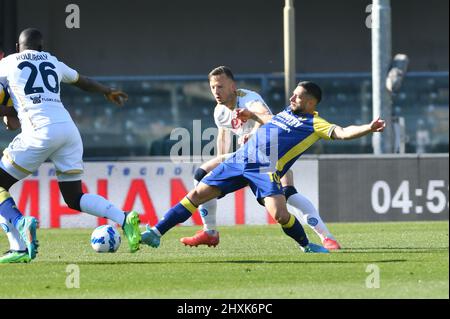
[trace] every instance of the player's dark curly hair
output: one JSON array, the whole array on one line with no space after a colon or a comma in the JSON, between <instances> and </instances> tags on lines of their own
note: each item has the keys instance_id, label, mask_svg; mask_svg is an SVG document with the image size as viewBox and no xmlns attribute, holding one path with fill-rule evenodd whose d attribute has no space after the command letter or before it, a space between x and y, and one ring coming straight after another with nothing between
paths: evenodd
<instances>
[{"instance_id":1,"label":"player's dark curly hair","mask_svg":"<svg viewBox=\"0 0 450 319\"><path fill-rule=\"evenodd\" d=\"M217 76L223 74L224 74L230 79L234 81L234 76L230 68L226 66L219 66L214 69L209 73L208 78L210 80L212 76Z\"/></svg>"},{"instance_id":2,"label":"player's dark curly hair","mask_svg":"<svg viewBox=\"0 0 450 319\"><path fill-rule=\"evenodd\" d=\"M322 98L322 91L321 89L316 83L308 81L303 81L298 83L298 86L300 86L304 88L308 94L312 96L317 100L317 104L319 104Z\"/></svg>"}]
</instances>

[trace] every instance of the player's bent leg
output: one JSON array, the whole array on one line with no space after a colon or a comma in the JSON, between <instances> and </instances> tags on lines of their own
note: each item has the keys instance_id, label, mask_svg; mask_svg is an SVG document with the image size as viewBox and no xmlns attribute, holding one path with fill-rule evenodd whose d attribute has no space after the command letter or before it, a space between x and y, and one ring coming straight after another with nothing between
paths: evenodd
<instances>
[{"instance_id":1,"label":"player's bent leg","mask_svg":"<svg viewBox=\"0 0 450 319\"><path fill-rule=\"evenodd\" d=\"M128 213L121 210L101 196L95 194L83 193L82 188L81 180L77 180L73 181L59 181L59 186L64 199L68 206L73 209L99 217L107 218L122 226L124 233L127 238L129 246L130 252L136 252L139 248L141 240L141 233L139 228L140 222L138 213L133 211Z\"/></svg>"},{"instance_id":2,"label":"player's bent leg","mask_svg":"<svg viewBox=\"0 0 450 319\"><path fill-rule=\"evenodd\" d=\"M191 246L206 245L216 247L219 243L220 239L220 235L216 228L217 197L198 206L198 211L199 210L203 225L203 230L197 231L195 235L191 237L183 237L179 241L185 245ZM200 182L208 173L214 169L230 155L226 154L214 158L201 165L196 171L194 175L194 186L197 186Z\"/></svg>"},{"instance_id":3,"label":"player's bent leg","mask_svg":"<svg viewBox=\"0 0 450 319\"><path fill-rule=\"evenodd\" d=\"M210 235L215 235L216 231L216 219L217 203L217 199L215 198L200 205L199 206L199 210L200 214L203 224L203 230ZM200 168L196 170L194 177L194 186L196 187L205 176L216 167L221 163L216 158L201 166Z\"/></svg>"},{"instance_id":4,"label":"player's bent leg","mask_svg":"<svg viewBox=\"0 0 450 319\"><path fill-rule=\"evenodd\" d=\"M10 225L14 227L18 232L11 232L9 238L15 234L18 238L14 238L17 243L21 246L25 244L28 257L31 260L35 258L37 253L38 245L37 235L36 231L38 223L36 218L28 216L23 216L21 212L18 210L15 202L8 191L11 186L19 180L7 172L8 166L5 167L4 162L4 158L2 158L2 163L0 167L0 214L5 222L3 223L5 226ZM12 250L4 256L8 262L9 261L17 257L16 250ZM10 241L10 246L14 244L14 241ZM23 247L19 247L21 253ZM19 176L20 179L23 176Z\"/></svg>"},{"instance_id":5,"label":"player's bent leg","mask_svg":"<svg viewBox=\"0 0 450 319\"><path fill-rule=\"evenodd\" d=\"M178 204L171 208L157 224L153 227L147 226L147 231L142 234L142 242L152 247L157 248L160 244L160 238L168 231L178 224L186 221L195 212L199 205L205 202L221 195L221 190L217 187L207 185L201 182L195 189L190 191L187 196L182 199Z\"/></svg>"},{"instance_id":6,"label":"player's bent leg","mask_svg":"<svg viewBox=\"0 0 450 319\"><path fill-rule=\"evenodd\" d=\"M198 207L203 224L203 229L196 232L195 236L181 238L180 242L188 246L192 246L196 247L200 245L204 245L216 247L219 243L220 239L220 235L216 228L216 218L217 202L217 198L208 201Z\"/></svg>"},{"instance_id":7,"label":"player's bent leg","mask_svg":"<svg viewBox=\"0 0 450 319\"><path fill-rule=\"evenodd\" d=\"M308 198L297 192L296 188L293 185L293 175L291 170L289 170L282 179L283 191L285 195L287 203L292 206L293 210L292 212L303 222L309 226L320 238L323 245L328 249L336 250L341 248L339 244L330 232L320 216L317 210Z\"/></svg>"},{"instance_id":8,"label":"player's bent leg","mask_svg":"<svg viewBox=\"0 0 450 319\"><path fill-rule=\"evenodd\" d=\"M22 239L18 231L11 222L4 217L0 211L0 226L5 232L9 241L10 249L5 255L14 255L10 252L25 251L28 250L25 243ZM10 187L15 184L19 180L14 177L8 173L2 168L0 168L0 184L4 190L9 191Z\"/></svg>"},{"instance_id":9,"label":"player's bent leg","mask_svg":"<svg viewBox=\"0 0 450 319\"><path fill-rule=\"evenodd\" d=\"M215 198L199 206L200 213L204 226L204 230L209 234L214 234L216 227L216 221L217 199ZM214 169L226 159L231 155L229 153L224 155L218 156L203 164L201 166L196 172L194 178L195 178L194 185L196 187L203 178L205 176Z\"/></svg>"},{"instance_id":10,"label":"player's bent leg","mask_svg":"<svg viewBox=\"0 0 450 319\"><path fill-rule=\"evenodd\" d=\"M218 156L204 163L200 166L200 168L208 173L218 166L220 164L227 158L231 155L230 154L226 154L224 155Z\"/></svg>"},{"instance_id":11,"label":"player's bent leg","mask_svg":"<svg viewBox=\"0 0 450 319\"><path fill-rule=\"evenodd\" d=\"M281 225L283 230L285 234L292 238L298 243L300 247L304 252L313 253L327 253L328 250L316 244L310 243L304 230L302 226L296 217L288 212L286 205L285 197L282 195L272 195L274 196L265 197L264 200L265 206L271 216Z\"/></svg>"},{"instance_id":12,"label":"player's bent leg","mask_svg":"<svg viewBox=\"0 0 450 319\"><path fill-rule=\"evenodd\" d=\"M184 237L180 239L180 242L187 246L196 247L200 245L204 245L216 247L219 243L220 240L219 233L216 229L217 198L214 198L198 206L203 225L203 230L197 231L195 235L190 237ZM219 165L222 159L218 158L215 158L207 162L197 169L194 175L194 185L197 186L204 177L212 170Z\"/></svg>"},{"instance_id":13,"label":"player's bent leg","mask_svg":"<svg viewBox=\"0 0 450 319\"><path fill-rule=\"evenodd\" d=\"M22 239L17 229L8 220L4 218L4 216L0 214L0 227L5 231L7 238L9 242L9 251L26 251L27 249L25 242Z\"/></svg>"}]
</instances>

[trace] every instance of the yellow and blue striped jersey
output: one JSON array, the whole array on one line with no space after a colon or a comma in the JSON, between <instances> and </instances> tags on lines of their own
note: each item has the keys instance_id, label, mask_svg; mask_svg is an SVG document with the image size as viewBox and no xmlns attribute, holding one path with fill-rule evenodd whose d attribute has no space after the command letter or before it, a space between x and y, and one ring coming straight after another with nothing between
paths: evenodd
<instances>
[{"instance_id":1,"label":"yellow and blue striped jersey","mask_svg":"<svg viewBox=\"0 0 450 319\"><path fill-rule=\"evenodd\" d=\"M301 114L296 116L288 106L284 111L279 113L275 116L267 123L259 128L257 132L247 143L244 147L237 151L236 160L241 161L248 168L265 168L266 171L278 172L279 176L283 176L300 156L311 146L320 139L331 139L332 133L336 126L321 118L317 112L313 114Z\"/></svg>"}]
</instances>

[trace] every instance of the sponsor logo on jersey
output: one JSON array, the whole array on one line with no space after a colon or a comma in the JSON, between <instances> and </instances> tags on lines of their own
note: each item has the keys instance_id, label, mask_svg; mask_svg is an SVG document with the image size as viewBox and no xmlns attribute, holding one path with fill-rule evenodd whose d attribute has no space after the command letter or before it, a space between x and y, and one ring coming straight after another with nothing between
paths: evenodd
<instances>
[{"instance_id":1,"label":"sponsor logo on jersey","mask_svg":"<svg viewBox=\"0 0 450 319\"><path fill-rule=\"evenodd\" d=\"M233 129L237 129L241 127L242 125L242 121L236 118L231 121L231 125Z\"/></svg>"},{"instance_id":2,"label":"sponsor logo on jersey","mask_svg":"<svg viewBox=\"0 0 450 319\"><path fill-rule=\"evenodd\" d=\"M37 95L39 96L33 96L29 98L32 100L33 104L38 104L42 103L41 95Z\"/></svg>"}]
</instances>

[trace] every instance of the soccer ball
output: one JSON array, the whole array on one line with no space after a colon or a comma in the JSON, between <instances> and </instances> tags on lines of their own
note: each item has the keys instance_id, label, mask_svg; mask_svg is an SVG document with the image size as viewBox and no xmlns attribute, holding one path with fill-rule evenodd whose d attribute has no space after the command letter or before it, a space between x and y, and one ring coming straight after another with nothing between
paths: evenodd
<instances>
[{"instance_id":1,"label":"soccer ball","mask_svg":"<svg viewBox=\"0 0 450 319\"><path fill-rule=\"evenodd\" d=\"M6 87L2 84L0 82L0 105L5 106L13 106L13 104L8 91Z\"/></svg>"},{"instance_id":2,"label":"soccer ball","mask_svg":"<svg viewBox=\"0 0 450 319\"><path fill-rule=\"evenodd\" d=\"M101 253L108 252L112 253L117 251L121 243L121 237L119 233L116 228L110 225L104 225L96 228L93 232L91 236L91 245L93 249L97 252Z\"/></svg>"}]
</instances>

